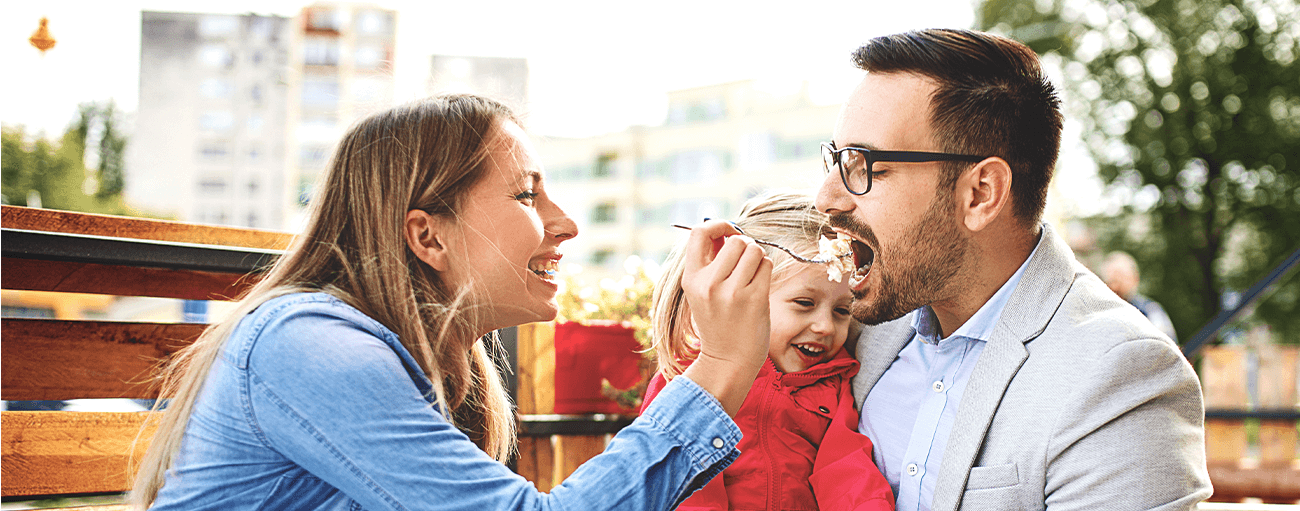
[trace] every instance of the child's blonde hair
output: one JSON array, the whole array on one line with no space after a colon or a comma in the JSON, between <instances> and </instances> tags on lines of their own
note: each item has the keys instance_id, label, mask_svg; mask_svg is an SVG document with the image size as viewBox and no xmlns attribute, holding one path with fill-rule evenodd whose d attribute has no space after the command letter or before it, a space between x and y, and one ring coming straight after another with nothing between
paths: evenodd
<instances>
[{"instance_id":1,"label":"child's blonde hair","mask_svg":"<svg viewBox=\"0 0 1300 511\"><path fill-rule=\"evenodd\" d=\"M816 209L811 196L793 191L777 190L759 195L747 201L735 223L749 236L777 243L807 257L814 257L818 252L818 240L823 235L834 237L825 215ZM698 348L691 340L697 337L692 327L690 311L681 286L681 279L684 272L683 243L676 245L666 261L654 292L651 333L660 371L667 380L681 373L698 355ZM790 275L792 269L805 267L782 251L762 246L773 262L773 286Z\"/></svg>"}]
</instances>

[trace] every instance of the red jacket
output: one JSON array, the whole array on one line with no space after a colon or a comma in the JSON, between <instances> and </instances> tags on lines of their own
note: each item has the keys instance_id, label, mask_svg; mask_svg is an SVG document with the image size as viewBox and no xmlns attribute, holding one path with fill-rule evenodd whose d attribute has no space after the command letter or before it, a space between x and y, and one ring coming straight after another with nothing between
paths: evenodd
<instances>
[{"instance_id":1,"label":"red jacket","mask_svg":"<svg viewBox=\"0 0 1300 511\"><path fill-rule=\"evenodd\" d=\"M742 453L723 473L685 500L677 509L694 511L713 510L838 510L893 511L894 501L890 487L872 460L870 440L857 432L858 418L850 390L850 378L857 372L859 364L844 350L836 358L797 373L783 374L769 360L764 364L735 419L744 435L738 447ZM642 407L643 411L667 382L657 373L650 383Z\"/></svg>"}]
</instances>

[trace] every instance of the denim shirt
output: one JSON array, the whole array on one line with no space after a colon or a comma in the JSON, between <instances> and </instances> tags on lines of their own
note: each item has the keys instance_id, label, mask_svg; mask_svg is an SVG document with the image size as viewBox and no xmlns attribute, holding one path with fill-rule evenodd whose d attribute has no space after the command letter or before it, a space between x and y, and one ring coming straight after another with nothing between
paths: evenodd
<instances>
[{"instance_id":1,"label":"denim shirt","mask_svg":"<svg viewBox=\"0 0 1300 511\"><path fill-rule=\"evenodd\" d=\"M670 509L734 461L741 432L711 395L686 378L676 378L644 413L612 439L605 452L580 467L570 478L547 494L482 451L439 413L428 379L391 330L334 297L321 293L301 293L271 299L246 316L232 332L197 398L181 446L152 509L221 510L264 509L286 510L545 509Z\"/></svg>"}]
</instances>

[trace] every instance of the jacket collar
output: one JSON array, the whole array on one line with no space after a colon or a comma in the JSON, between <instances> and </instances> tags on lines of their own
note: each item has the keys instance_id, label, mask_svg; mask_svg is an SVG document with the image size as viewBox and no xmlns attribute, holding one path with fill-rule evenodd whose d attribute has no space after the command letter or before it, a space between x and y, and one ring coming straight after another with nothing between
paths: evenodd
<instances>
[{"instance_id":1,"label":"jacket collar","mask_svg":"<svg viewBox=\"0 0 1300 511\"><path fill-rule=\"evenodd\" d=\"M784 385L792 387L804 387L833 376L842 375L847 378L854 376L858 372L860 365L846 349L842 349L831 359L798 372L781 374L781 379ZM769 357L759 371L758 378L775 377L779 372Z\"/></svg>"},{"instance_id":2,"label":"jacket collar","mask_svg":"<svg viewBox=\"0 0 1300 511\"><path fill-rule=\"evenodd\" d=\"M950 435L934 493L933 510L954 511L958 508L968 476L996 411L1009 384L1029 356L1026 345L1042 333L1056 313L1082 267L1078 265L1070 248L1047 224L1043 224L1038 249L997 323L990 339L975 366L968 382Z\"/></svg>"}]
</instances>

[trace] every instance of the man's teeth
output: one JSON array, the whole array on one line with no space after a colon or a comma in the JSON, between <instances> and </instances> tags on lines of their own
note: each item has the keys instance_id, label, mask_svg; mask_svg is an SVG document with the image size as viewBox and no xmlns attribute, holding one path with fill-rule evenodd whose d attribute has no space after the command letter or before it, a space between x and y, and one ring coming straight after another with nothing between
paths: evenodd
<instances>
[{"instance_id":1,"label":"man's teeth","mask_svg":"<svg viewBox=\"0 0 1300 511\"><path fill-rule=\"evenodd\" d=\"M529 270L538 275L544 277L552 277L557 273L558 267L558 260L552 259L548 259L530 265Z\"/></svg>"}]
</instances>

